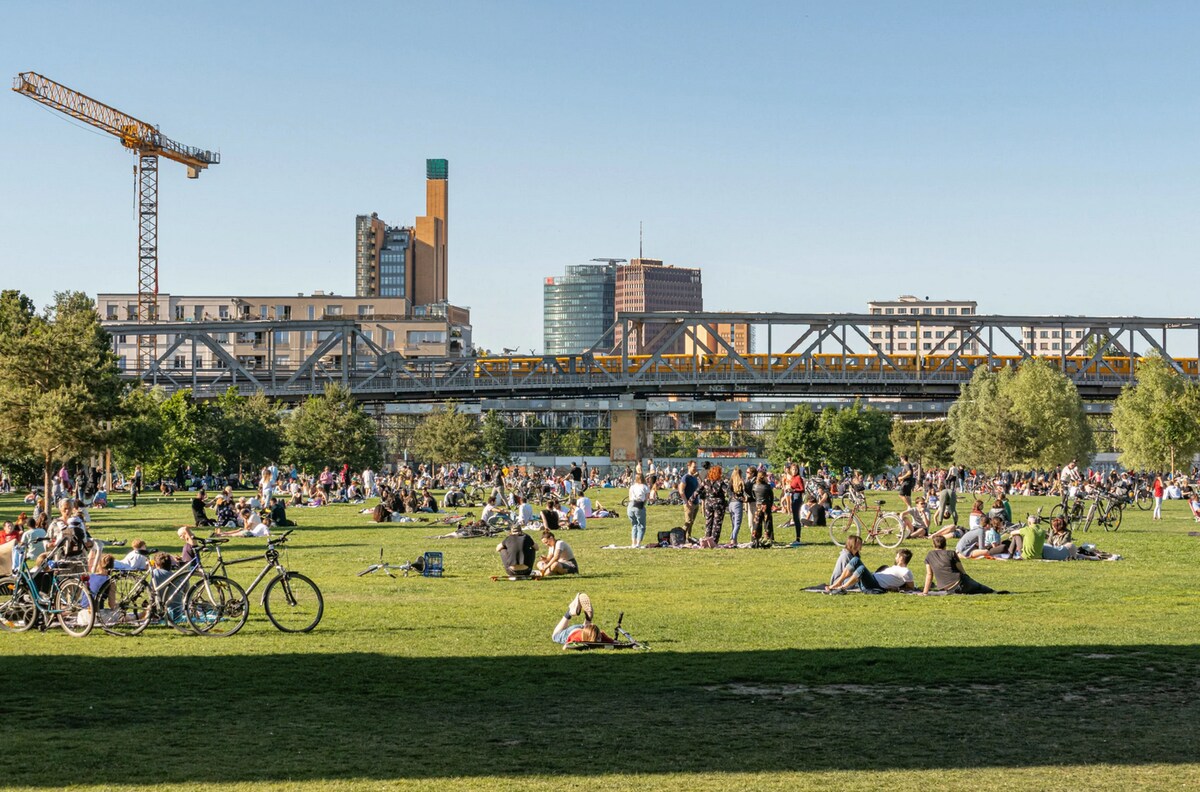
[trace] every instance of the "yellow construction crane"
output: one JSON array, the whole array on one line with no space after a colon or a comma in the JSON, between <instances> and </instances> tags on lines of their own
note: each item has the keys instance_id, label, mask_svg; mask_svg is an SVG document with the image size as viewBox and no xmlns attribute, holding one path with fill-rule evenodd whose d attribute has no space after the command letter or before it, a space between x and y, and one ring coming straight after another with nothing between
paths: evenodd
<instances>
[{"instance_id":1,"label":"yellow construction crane","mask_svg":"<svg viewBox=\"0 0 1200 792\"><path fill-rule=\"evenodd\" d=\"M157 217L158 205L157 186L158 160L160 156L186 165L188 178L198 178L200 171L220 162L220 154L180 144L162 135L156 126L144 122L36 73L24 72L15 77L13 90L42 104L116 136L121 144L137 154L136 178L138 214L138 297L137 320L144 323L157 322L158 268L157 243ZM139 335L138 354L138 372L146 372L156 359L156 334Z\"/></svg>"}]
</instances>

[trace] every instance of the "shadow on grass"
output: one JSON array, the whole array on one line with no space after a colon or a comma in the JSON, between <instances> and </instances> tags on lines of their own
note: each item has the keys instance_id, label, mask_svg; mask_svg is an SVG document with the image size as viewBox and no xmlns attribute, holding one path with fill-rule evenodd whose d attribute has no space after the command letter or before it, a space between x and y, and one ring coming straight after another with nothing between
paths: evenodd
<instances>
[{"instance_id":1,"label":"shadow on grass","mask_svg":"<svg viewBox=\"0 0 1200 792\"><path fill-rule=\"evenodd\" d=\"M759 772L858 769L919 769L1086 764L1190 763L1200 739L1200 685L1195 674L1196 646L1092 646L748 651L720 653L606 652L489 657L401 657L370 653L101 658L71 655L6 658L0 668L6 679L29 681L9 686L0 701L9 755L24 757L7 768L5 784L55 787L80 783L142 785L266 780L444 778L565 773ZM51 734L56 744L74 746L67 757L45 749Z\"/></svg>"}]
</instances>

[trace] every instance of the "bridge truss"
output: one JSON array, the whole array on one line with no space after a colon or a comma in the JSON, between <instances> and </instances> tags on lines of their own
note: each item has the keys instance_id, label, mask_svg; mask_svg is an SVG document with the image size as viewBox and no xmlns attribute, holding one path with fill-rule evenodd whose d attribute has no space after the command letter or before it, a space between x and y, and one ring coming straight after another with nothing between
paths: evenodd
<instances>
[{"instance_id":1,"label":"bridge truss","mask_svg":"<svg viewBox=\"0 0 1200 792\"><path fill-rule=\"evenodd\" d=\"M1088 399L1111 399L1133 378L1137 358L1156 354L1185 376L1200 378L1200 319L1175 318L976 315L965 316L745 313L620 313L614 325L618 344L567 356L460 358L409 358L378 346L353 319L304 321L260 320L142 324L104 322L113 336L155 334L163 351L145 371L128 371L129 377L170 390L188 387L200 398L216 396L231 386L247 392L260 391L279 399L299 399L319 392L329 383L338 383L366 402L422 402L456 399L688 396L719 399L778 395L850 397L953 398L977 367L999 368L1037 357L1061 368ZM303 359L277 366L273 346L276 333L314 332L320 341ZM924 344L922 326L954 330L917 353L896 353L894 340L910 333ZM749 325L759 351L743 354L726 337L729 325ZM1060 349L1052 355L1034 353L1024 334L1057 333ZM199 349L208 349L217 366L204 370L194 364ZM246 348L258 352L259 365L249 365ZM690 354L670 354L683 344Z\"/></svg>"}]
</instances>

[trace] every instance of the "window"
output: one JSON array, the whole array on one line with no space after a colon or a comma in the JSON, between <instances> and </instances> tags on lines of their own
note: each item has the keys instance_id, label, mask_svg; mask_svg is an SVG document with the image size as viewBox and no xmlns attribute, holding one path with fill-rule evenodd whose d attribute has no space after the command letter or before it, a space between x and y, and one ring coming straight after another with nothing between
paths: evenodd
<instances>
[{"instance_id":1,"label":"window","mask_svg":"<svg viewBox=\"0 0 1200 792\"><path fill-rule=\"evenodd\" d=\"M274 342L276 346L286 346L290 345L290 332L286 331L275 331L274 336Z\"/></svg>"},{"instance_id":2,"label":"window","mask_svg":"<svg viewBox=\"0 0 1200 792\"><path fill-rule=\"evenodd\" d=\"M264 320L268 318L268 305L260 305L260 318Z\"/></svg>"},{"instance_id":3,"label":"window","mask_svg":"<svg viewBox=\"0 0 1200 792\"><path fill-rule=\"evenodd\" d=\"M877 308L871 308L870 313L874 315L878 315L881 314L881 309L876 307Z\"/></svg>"},{"instance_id":4,"label":"window","mask_svg":"<svg viewBox=\"0 0 1200 792\"><path fill-rule=\"evenodd\" d=\"M374 305L358 305L357 310L359 318L368 318L373 316L375 312Z\"/></svg>"},{"instance_id":5,"label":"window","mask_svg":"<svg viewBox=\"0 0 1200 792\"><path fill-rule=\"evenodd\" d=\"M923 349L928 352L931 348L931 344L929 343L923 343Z\"/></svg>"},{"instance_id":6,"label":"window","mask_svg":"<svg viewBox=\"0 0 1200 792\"><path fill-rule=\"evenodd\" d=\"M886 308L885 310L885 314L890 315L894 312L892 308Z\"/></svg>"},{"instance_id":7,"label":"window","mask_svg":"<svg viewBox=\"0 0 1200 792\"><path fill-rule=\"evenodd\" d=\"M896 346L897 350L901 351L905 351L907 348L907 344L903 342L896 344Z\"/></svg>"},{"instance_id":8,"label":"window","mask_svg":"<svg viewBox=\"0 0 1200 792\"><path fill-rule=\"evenodd\" d=\"M327 305L324 312L326 316L340 316L343 314L342 305Z\"/></svg>"},{"instance_id":9,"label":"window","mask_svg":"<svg viewBox=\"0 0 1200 792\"><path fill-rule=\"evenodd\" d=\"M878 339L882 338L882 332L880 331L872 331L871 336L872 339Z\"/></svg>"},{"instance_id":10,"label":"window","mask_svg":"<svg viewBox=\"0 0 1200 792\"><path fill-rule=\"evenodd\" d=\"M184 306L180 305L176 305L174 308L174 319L178 321L182 321L185 317Z\"/></svg>"},{"instance_id":11,"label":"window","mask_svg":"<svg viewBox=\"0 0 1200 792\"><path fill-rule=\"evenodd\" d=\"M175 355L173 362L173 369L184 369L186 364L186 360L185 356L181 355Z\"/></svg>"},{"instance_id":12,"label":"window","mask_svg":"<svg viewBox=\"0 0 1200 792\"><path fill-rule=\"evenodd\" d=\"M940 307L936 308L936 314L939 315L943 315L944 313L944 308Z\"/></svg>"},{"instance_id":13,"label":"window","mask_svg":"<svg viewBox=\"0 0 1200 792\"><path fill-rule=\"evenodd\" d=\"M193 307L193 317L195 321L201 321L205 318L204 305L197 305Z\"/></svg>"},{"instance_id":14,"label":"window","mask_svg":"<svg viewBox=\"0 0 1200 792\"><path fill-rule=\"evenodd\" d=\"M137 307L136 303L126 303L126 320L137 320Z\"/></svg>"},{"instance_id":15,"label":"window","mask_svg":"<svg viewBox=\"0 0 1200 792\"><path fill-rule=\"evenodd\" d=\"M922 313L926 315L930 315L931 313L931 308L927 307L923 308ZM915 314L916 310L916 309L912 310Z\"/></svg>"},{"instance_id":16,"label":"window","mask_svg":"<svg viewBox=\"0 0 1200 792\"><path fill-rule=\"evenodd\" d=\"M127 343L127 335L118 335L116 339L118 344L123 344Z\"/></svg>"},{"instance_id":17,"label":"window","mask_svg":"<svg viewBox=\"0 0 1200 792\"><path fill-rule=\"evenodd\" d=\"M229 344L229 333L215 333L214 338L215 342L219 344Z\"/></svg>"},{"instance_id":18,"label":"window","mask_svg":"<svg viewBox=\"0 0 1200 792\"><path fill-rule=\"evenodd\" d=\"M973 310L969 307L962 307L960 313L962 315L971 315Z\"/></svg>"},{"instance_id":19,"label":"window","mask_svg":"<svg viewBox=\"0 0 1200 792\"><path fill-rule=\"evenodd\" d=\"M290 357L287 355L276 355L274 358L274 364L276 368L287 368L290 364Z\"/></svg>"},{"instance_id":20,"label":"window","mask_svg":"<svg viewBox=\"0 0 1200 792\"><path fill-rule=\"evenodd\" d=\"M119 356L117 360L117 365L119 370L125 371L127 367L127 360L126 356Z\"/></svg>"},{"instance_id":21,"label":"window","mask_svg":"<svg viewBox=\"0 0 1200 792\"><path fill-rule=\"evenodd\" d=\"M286 305L275 305L275 318L278 320L291 320L291 307Z\"/></svg>"},{"instance_id":22,"label":"window","mask_svg":"<svg viewBox=\"0 0 1200 792\"><path fill-rule=\"evenodd\" d=\"M382 345L385 350L389 350L395 348L395 332L392 330L385 330L383 332L383 343Z\"/></svg>"},{"instance_id":23,"label":"window","mask_svg":"<svg viewBox=\"0 0 1200 792\"><path fill-rule=\"evenodd\" d=\"M116 304L110 303L106 305L106 320L117 320L119 307Z\"/></svg>"},{"instance_id":24,"label":"window","mask_svg":"<svg viewBox=\"0 0 1200 792\"><path fill-rule=\"evenodd\" d=\"M957 315L958 309L955 307L950 307L947 309L948 315Z\"/></svg>"},{"instance_id":25,"label":"window","mask_svg":"<svg viewBox=\"0 0 1200 792\"><path fill-rule=\"evenodd\" d=\"M309 305L307 308L307 320L315 320L315 306Z\"/></svg>"},{"instance_id":26,"label":"window","mask_svg":"<svg viewBox=\"0 0 1200 792\"><path fill-rule=\"evenodd\" d=\"M932 335L932 331L927 330L922 332L922 337L927 339L933 337ZM925 347L928 348L928 346Z\"/></svg>"},{"instance_id":27,"label":"window","mask_svg":"<svg viewBox=\"0 0 1200 792\"><path fill-rule=\"evenodd\" d=\"M1048 339L1049 335L1048 331L1044 330L1040 331L1039 332L1039 338L1044 339Z\"/></svg>"},{"instance_id":28,"label":"window","mask_svg":"<svg viewBox=\"0 0 1200 792\"><path fill-rule=\"evenodd\" d=\"M229 307L226 305L219 305L218 308L218 315L219 319L224 320L229 319Z\"/></svg>"},{"instance_id":29,"label":"window","mask_svg":"<svg viewBox=\"0 0 1200 792\"><path fill-rule=\"evenodd\" d=\"M199 356L195 356L193 360L193 365L194 369L198 371L203 369L203 358Z\"/></svg>"}]
</instances>

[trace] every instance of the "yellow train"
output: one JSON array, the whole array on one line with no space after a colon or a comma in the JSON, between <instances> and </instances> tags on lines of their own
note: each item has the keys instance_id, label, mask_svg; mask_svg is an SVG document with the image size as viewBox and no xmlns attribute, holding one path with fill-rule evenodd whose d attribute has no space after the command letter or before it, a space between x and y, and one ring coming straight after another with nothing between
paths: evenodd
<instances>
[{"instance_id":1,"label":"yellow train","mask_svg":"<svg viewBox=\"0 0 1200 792\"><path fill-rule=\"evenodd\" d=\"M926 373L933 375L969 374L979 367L989 367L994 370L1018 365L1023 358L1019 356L960 355L956 360L946 355L892 354L891 363L876 354L815 354L807 357L795 354L751 354L743 356L753 369L761 373L808 372L818 374L845 372L859 374L874 372L889 373L896 370ZM743 369L734 358L723 355L697 355L677 354L654 359L652 355L633 355L628 358L628 374L672 374L676 376L694 373L742 373ZM1107 356L1097 360L1086 356L1046 356L1041 358L1054 367L1063 366L1068 374L1101 377L1129 377L1131 360L1136 367L1137 358ZM475 364L475 377L484 379L551 373L542 357L479 358ZM615 375L620 374L623 365L621 356L595 356L595 365ZM553 358L561 371L572 372L580 368L579 358L566 356ZM1176 359L1186 373L1193 376L1200 374L1200 360Z\"/></svg>"}]
</instances>

